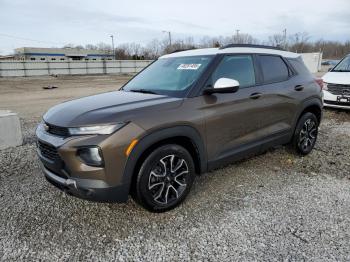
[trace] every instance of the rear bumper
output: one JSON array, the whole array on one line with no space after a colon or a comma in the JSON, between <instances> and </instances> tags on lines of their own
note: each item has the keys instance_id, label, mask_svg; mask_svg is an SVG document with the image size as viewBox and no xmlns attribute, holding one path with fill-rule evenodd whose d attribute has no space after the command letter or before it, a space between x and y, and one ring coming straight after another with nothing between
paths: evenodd
<instances>
[{"instance_id":1,"label":"rear bumper","mask_svg":"<svg viewBox=\"0 0 350 262\"><path fill-rule=\"evenodd\" d=\"M103 181L87 179L68 178L64 178L47 169L43 164L42 169L46 179L53 185L59 189L70 195L76 196L76 197L88 200L99 202L115 202L122 203L127 201L128 197L128 187L126 186L109 187L103 183Z\"/></svg>"}]
</instances>

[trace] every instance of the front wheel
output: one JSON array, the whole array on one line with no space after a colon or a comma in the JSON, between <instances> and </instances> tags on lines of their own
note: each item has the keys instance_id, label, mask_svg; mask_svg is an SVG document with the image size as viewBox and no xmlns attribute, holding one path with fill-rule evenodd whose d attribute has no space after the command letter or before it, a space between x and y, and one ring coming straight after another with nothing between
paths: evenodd
<instances>
[{"instance_id":1,"label":"front wheel","mask_svg":"<svg viewBox=\"0 0 350 262\"><path fill-rule=\"evenodd\" d=\"M172 144L162 146L154 150L143 162L137 176L134 195L134 199L145 208L153 212L163 212L171 209L179 205L185 198L189 192L194 180L195 174L195 169L193 160L189 152L184 148L178 145Z\"/></svg>"},{"instance_id":2,"label":"front wheel","mask_svg":"<svg viewBox=\"0 0 350 262\"><path fill-rule=\"evenodd\" d=\"M297 153L302 154L300 155L305 155L309 154L312 150L316 142L318 133L318 127L319 123L317 117L312 113L308 112L303 115L302 115L297 124L293 138L292 143L292 144Z\"/></svg>"}]
</instances>

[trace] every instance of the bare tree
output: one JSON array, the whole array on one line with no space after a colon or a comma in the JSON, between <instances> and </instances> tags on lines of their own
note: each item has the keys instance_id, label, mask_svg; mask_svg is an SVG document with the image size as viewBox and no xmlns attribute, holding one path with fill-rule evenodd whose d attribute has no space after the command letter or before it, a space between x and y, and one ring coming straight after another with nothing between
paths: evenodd
<instances>
[{"instance_id":1,"label":"bare tree","mask_svg":"<svg viewBox=\"0 0 350 262\"><path fill-rule=\"evenodd\" d=\"M299 52L304 52L304 50L307 45L310 38L309 34L306 32L300 32L294 34L289 37L290 45L290 50L291 50L298 53Z\"/></svg>"},{"instance_id":2,"label":"bare tree","mask_svg":"<svg viewBox=\"0 0 350 262\"><path fill-rule=\"evenodd\" d=\"M258 44L259 42L259 41L249 34L245 34L239 33L241 34L236 33L238 34L233 35L233 43L238 44Z\"/></svg>"},{"instance_id":3,"label":"bare tree","mask_svg":"<svg viewBox=\"0 0 350 262\"><path fill-rule=\"evenodd\" d=\"M98 50L98 47L96 45L90 44L86 44L85 47L85 49L94 50Z\"/></svg>"},{"instance_id":4,"label":"bare tree","mask_svg":"<svg viewBox=\"0 0 350 262\"><path fill-rule=\"evenodd\" d=\"M158 39L154 39L150 42L149 42L144 50L146 52L145 57L152 59L154 59L158 57L162 54L163 51L162 44Z\"/></svg>"},{"instance_id":5,"label":"bare tree","mask_svg":"<svg viewBox=\"0 0 350 262\"><path fill-rule=\"evenodd\" d=\"M76 45L74 48L82 50L83 48L84 50L84 46L80 45Z\"/></svg>"},{"instance_id":6,"label":"bare tree","mask_svg":"<svg viewBox=\"0 0 350 262\"><path fill-rule=\"evenodd\" d=\"M70 43L67 44L62 47L65 48L73 48L76 46L74 44Z\"/></svg>"},{"instance_id":7,"label":"bare tree","mask_svg":"<svg viewBox=\"0 0 350 262\"><path fill-rule=\"evenodd\" d=\"M169 41L166 39L160 40L154 39L145 45L144 46L138 43L126 43L118 46L115 50L116 58L119 59L155 59L164 54L170 53L179 50L218 47L233 43L246 44L261 44L277 46L284 46L289 50L295 52L323 52L323 57L330 59L338 59L350 53L350 40L343 43L338 41L332 41L318 40L314 42L310 41L309 33L303 32L301 33L297 33L289 36L287 45L285 46L286 37L282 34L275 34L268 37L268 41L264 42L258 40L249 34L237 34L233 36L220 36L212 37L206 36L195 42L193 38L189 37L182 39L173 39L171 47L169 45ZM76 46L72 44L65 45L65 47L74 48L74 47L97 50L101 50L107 53L112 53L112 47L108 44L104 43L100 43L96 45L88 44L83 47L80 45Z\"/></svg>"},{"instance_id":8,"label":"bare tree","mask_svg":"<svg viewBox=\"0 0 350 262\"><path fill-rule=\"evenodd\" d=\"M220 47L221 45L220 41L216 38L211 37L207 36L206 36L202 38L199 42L198 46L201 48L207 48L216 47Z\"/></svg>"},{"instance_id":9,"label":"bare tree","mask_svg":"<svg viewBox=\"0 0 350 262\"><path fill-rule=\"evenodd\" d=\"M275 34L273 35L268 37L269 41L269 44L273 46L276 46L281 47L286 45L285 40L285 36L281 34Z\"/></svg>"}]
</instances>

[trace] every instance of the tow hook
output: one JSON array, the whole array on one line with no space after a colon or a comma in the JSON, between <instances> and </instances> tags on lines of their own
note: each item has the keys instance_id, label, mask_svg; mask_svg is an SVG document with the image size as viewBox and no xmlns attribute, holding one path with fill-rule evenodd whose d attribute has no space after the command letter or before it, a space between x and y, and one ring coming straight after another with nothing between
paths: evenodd
<instances>
[{"instance_id":1,"label":"tow hook","mask_svg":"<svg viewBox=\"0 0 350 262\"><path fill-rule=\"evenodd\" d=\"M65 185L68 187L72 187L73 186L76 190L77 188L76 181L71 179L67 179L65 182Z\"/></svg>"}]
</instances>

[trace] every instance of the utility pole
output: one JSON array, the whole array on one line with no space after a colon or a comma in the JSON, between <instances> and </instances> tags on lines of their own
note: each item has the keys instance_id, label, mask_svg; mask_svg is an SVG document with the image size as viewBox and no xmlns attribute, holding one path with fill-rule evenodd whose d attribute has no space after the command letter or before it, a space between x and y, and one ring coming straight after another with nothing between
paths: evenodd
<instances>
[{"instance_id":1,"label":"utility pole","mask_svg":"<svg viewBox=\"0 0 350 262\"><path fill-rule=\"evenodd\" d=\"M283 30L284 42L284 49L288 48L287 47L287 29L285 29Z\"/></svg>"},{"instance_id":2,"label":"utility pole","mask_svg":"<svg viewBox=\"0 0 350 262\"><path fill-rule=\"evenodd\" d=\"M114 40L114 36L112 35L110 35L112 42L112 47L113 59L116 59L115 55Z\"/></svg>"},{"instance_id":3,"label":"utility pole","mask_svg":"<svg viewBox=\"0 0 350 262\"><path fill-rule=\"evenodd\" d=\"M170 31L166 31L164 30L161 32L166 33L168 34L169 42L169 46L173 45L172 44L171 32Z\"/></svg>"},{"instance_id":4,"label":"utility pole","mask_svg":"<svg viewBox=\"0 0 350 262\"><path fill-rule=\"evenodd\" d=\"M238 30L234 30L236 31L236 41L235 41L238 45L240 41L239 38L239 34L240 30L236 29Z\"/></svg>"}]
</instances>

